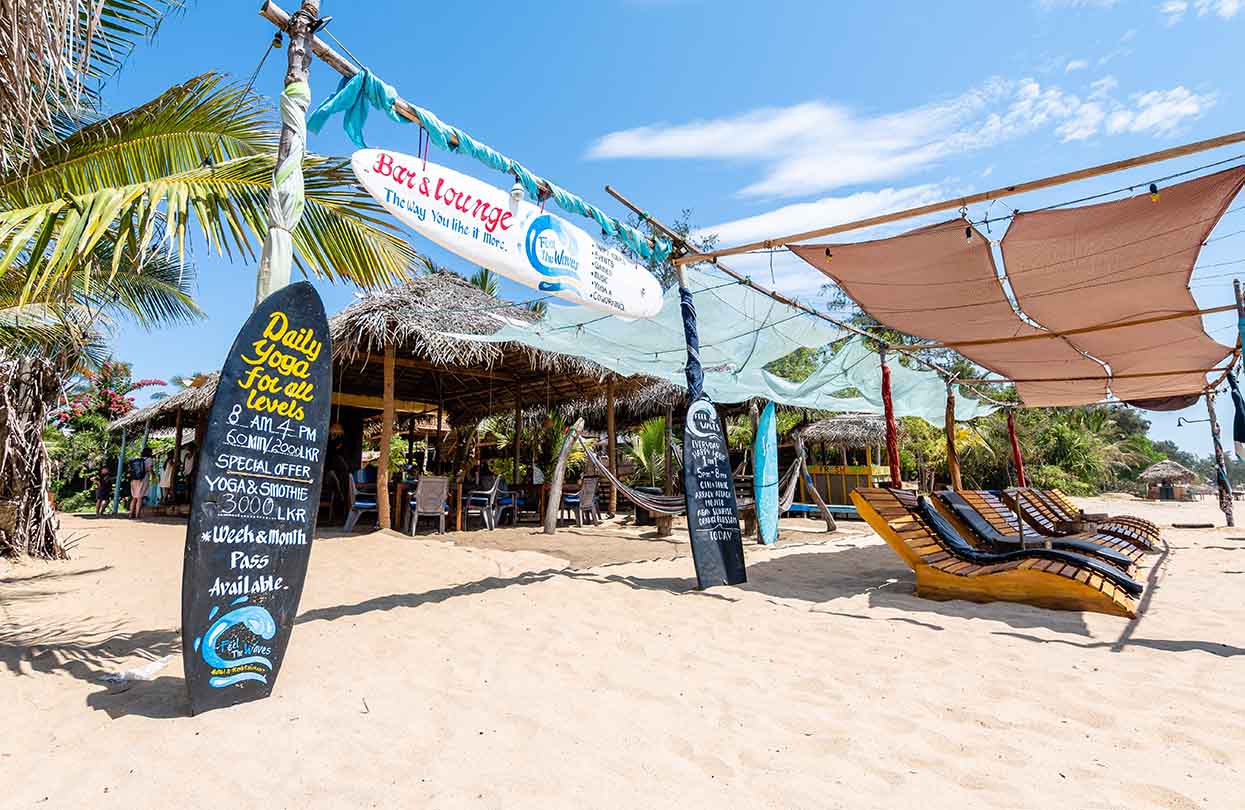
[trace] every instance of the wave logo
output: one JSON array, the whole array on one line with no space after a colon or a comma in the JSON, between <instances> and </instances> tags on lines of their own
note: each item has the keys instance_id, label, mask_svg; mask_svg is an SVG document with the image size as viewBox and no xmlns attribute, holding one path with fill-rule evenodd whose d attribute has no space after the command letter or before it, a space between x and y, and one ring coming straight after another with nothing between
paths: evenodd
<instances>
[{"instance_id":1,"label":"wave logo","mask_svg":"<svg viewBox=\"0 0 1245 810\"><path fill-rule=\"evenodd\" d=\"M242 626L256 638L270 641L276 634L276 623L267 609L256 605L242 605L216 618L221 608L214 605L208 617L209 621L215 618L205 633L194 640L194 647L201 655L206 664L216 670L229 671L229 674L211 676L208 685L218 688L249 680L267 683L267 673L274 667L268 656L272 653L272 645L238 639L238 634L225 635L232 628ZM230 607L249 601L249 596L241 596L231 602Z\"/></svg>"},{"instance_id":2,"label":"wave logo","mask_svg":"<svg viewBox=\"0 0 1245 810\"><path fill-rule=\"evenodd\" d=\"M579 285L579 261L575 248L575 240L562 221L548 214L543 214L535 219L528 228L525 240L525 251L530 264L537 272L546 277L560 279L559 281L541 281L538 286L541 291L552 292L564 289L564 285L576 289Z\"/></svg>"}]
</instances>

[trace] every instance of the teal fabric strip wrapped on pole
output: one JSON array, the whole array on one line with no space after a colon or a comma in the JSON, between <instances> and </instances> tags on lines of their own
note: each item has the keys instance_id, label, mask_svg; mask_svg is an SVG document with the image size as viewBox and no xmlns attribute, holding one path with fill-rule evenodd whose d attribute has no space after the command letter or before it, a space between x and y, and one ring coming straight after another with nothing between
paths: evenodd
<instances>
[{"instance_id":1,"label":"teal fabric strip wrapped on pole","mask_svg":"<svg viewBox=\"0 0 1245 810\"><path fill-rule=\"evenodd\" d=\"M651 240L635 228L620 221L568 191L536 175L519 163L474 138L462 130L443 122L432 112L414 105L409 105L433 144L446 151L467 155L495 170L513 175L524 188L531 199L538 201L550 199L565 211L593 219L606 236L617 238L642 259L664 260L672 250L669 240L655 238ZM394 88L363 68L349 78L343 78L334 94L321 103L307 120L308 130L318 133L330 117L339 112L344 114L343 127L351 141L360 148L367 148L362 132L370 109L379 109L392 120L402 122L409 120L399 112L396 105L400 100Z\"/></svg>"}]
</instances>

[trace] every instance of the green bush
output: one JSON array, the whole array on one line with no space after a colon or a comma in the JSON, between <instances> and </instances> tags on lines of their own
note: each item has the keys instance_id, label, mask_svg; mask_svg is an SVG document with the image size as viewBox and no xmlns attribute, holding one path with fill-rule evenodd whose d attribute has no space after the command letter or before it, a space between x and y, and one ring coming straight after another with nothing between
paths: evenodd
<instances>
[{"instance_id":1,"label":"green bush","mask_svg":"<svg viewBox=\"0 0 1245 810\"><path fill-rule=\"evenodd\" d=\"M1028 476L1030 485L1043 489L1058 489L1068 495L1086 496L1096 494L1095 488L1083 481L1073 476L1059 467L1051 465L1042 465L1029 469Z\"/></svg>"},{"instance_id":2,"label":"green bush","mask_svg":"<svg viewBox=\"0 0 1245 810\"><path fill-rule=\"evenodd\" d=\"M83 512L94 512L95 504L93 491L80 491L63 498L57 502L57 510L68 513Z\"/></svg>"}]
</instances>

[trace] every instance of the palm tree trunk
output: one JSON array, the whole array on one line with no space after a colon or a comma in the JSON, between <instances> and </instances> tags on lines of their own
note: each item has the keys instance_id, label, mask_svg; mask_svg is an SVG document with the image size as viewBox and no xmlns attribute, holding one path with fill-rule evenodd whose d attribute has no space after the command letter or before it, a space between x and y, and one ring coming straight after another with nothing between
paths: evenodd
<instances>
[{"instance_id":1,"label":"palm tree trunk","mask_svg":"<svg viewBox=\"0 0 1245 810\"><path fill-rule=\"evenodd\" d=\"M27 357L17 358L0 354L0 556L14 557L24 554L41 558L60 559L67 555L58 538L58 521L49 501L50 479L50 464L42 437L48 410L55 401L59 380L55 365L46 359Z\"/></svg>"}]
</instances>

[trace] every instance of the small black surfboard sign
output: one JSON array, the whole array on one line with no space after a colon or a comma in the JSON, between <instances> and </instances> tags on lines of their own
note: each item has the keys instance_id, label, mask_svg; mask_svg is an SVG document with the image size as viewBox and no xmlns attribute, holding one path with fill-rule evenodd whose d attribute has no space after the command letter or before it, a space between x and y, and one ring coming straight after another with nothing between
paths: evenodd
<instances>
[{"instance_id":1,"label":"small black surfboard sign","mask_svg":"<svg viewBox=\"0 0 1245 810\"><path fill-rule=\"evenodd\" d=\"M289 285L265 299L240 330L224 363L197 462L184 557L182 600L182 640L185 673L192 714L269 696L272 690L286 650L304 583L316 523L329 426L332 364L328 324L321 298L308 282Z\"/></svg>"},{"instance_id":2,"label":"small black surfboard sign","mask_svg":"<svg viewBox=\"0 0 1245 810\"><path fill-rule=\"evenodd\" d=\"M734 483L726 442L718 415L711 401L703 395L689 406L685 423L683 453L684 457L683 480L687 503L688 524L698 585L701 589L724 584L739 584L747 581Z\"/></svg>"}]
</instances>

